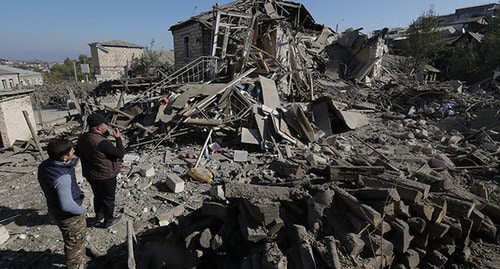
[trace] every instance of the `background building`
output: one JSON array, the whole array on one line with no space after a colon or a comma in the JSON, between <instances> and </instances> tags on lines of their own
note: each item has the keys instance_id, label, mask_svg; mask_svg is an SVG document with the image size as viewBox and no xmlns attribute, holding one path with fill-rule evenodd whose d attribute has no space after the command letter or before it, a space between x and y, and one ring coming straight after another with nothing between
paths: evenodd
<instances>
[{"instance_id":1,"label":"background building","mask_svg":"<svg viewBox=\"0 0 500 269\"><path fill-rule=\"evenodd\" d=\"M0 65L0 70L4 70L6 72L14 73L18 75L18 83L15 85L20 85L24 87L28 87L32 86L43 85L43 76L41 73L27 70L13 67L5 65Z\"/></svg>"},{"instance_id":2,"label":"background building","mask_svg":"<svg viewBox=\"0 0 500 269\"><path fill-rule=\"evenodd\" d=\"M123 41L119 40L113 40L111 41L90 43L91 53L95 75L97 82L101 81L117 79L125 77L130 66L134 58L135 59L142 58L144 47Z\"/></svg>"},{"instance_id":3,"label":"background building","mask_svg":"<svg viewBox=\"0 0 500 269\"><path fill-rule=\"evenodd\" d=\"M3 69L0 66L0 90L10 90L16 88L19 84L19 76L17 73Z\"/></svg>"}]
</instances>

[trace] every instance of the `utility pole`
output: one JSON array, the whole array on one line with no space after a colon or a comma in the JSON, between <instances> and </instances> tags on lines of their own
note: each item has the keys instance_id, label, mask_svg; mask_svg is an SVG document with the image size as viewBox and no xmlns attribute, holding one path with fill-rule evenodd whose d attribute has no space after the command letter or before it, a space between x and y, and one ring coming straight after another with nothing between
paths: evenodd
<instances>
[{"instance_id":1,"label":"utility pole","mask_svg":"<svg viewBox=\"0 0 500 269\"><path fill-rule=\"evenodd\" d=\"M75 82L78 82L77 76L76 65L76 61L73 61L73 65L74 71Z\"/></svg>"},{"instance_id":2,"label":"utility pole","mask_svg":"<svg viewBox=\"0 0 500 269\"><path fill-rule=\"evenodd\" d=\"M338 29L339 25L343 20L344 22L344 19L342 19L336 24L335 31L337 33L338 33Z\"/></svg>"}]
</instances>

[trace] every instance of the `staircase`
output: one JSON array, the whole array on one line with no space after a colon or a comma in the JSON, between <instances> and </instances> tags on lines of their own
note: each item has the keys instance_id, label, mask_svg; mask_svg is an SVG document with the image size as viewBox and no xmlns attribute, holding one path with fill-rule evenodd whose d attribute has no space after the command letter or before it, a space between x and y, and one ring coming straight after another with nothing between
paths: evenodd
<instances>
[{"instance_id":1,"label":"staircase","mask_svg":"<svg viewBox=\"0 0 500 269\"><path fill-rule=\"evenodd\" d=\"M220 71L221 67L219 64L219 58L211 56L201 56L168 76L154 85L146 91L142 92L133 102L140 101L149 96L161 94L165 89L182 84L191 83L198 83L213 80Z\"/></svg>"}]
</instances>

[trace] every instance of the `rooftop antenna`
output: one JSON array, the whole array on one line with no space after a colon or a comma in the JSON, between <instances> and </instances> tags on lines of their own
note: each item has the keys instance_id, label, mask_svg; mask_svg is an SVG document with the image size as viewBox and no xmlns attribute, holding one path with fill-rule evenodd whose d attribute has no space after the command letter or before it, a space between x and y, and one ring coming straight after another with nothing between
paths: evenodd
<instances>
[{"instance_id":1,"label":"rooftop antenna","mask_svg":"<svg viewBox=\"0 0 500 269\"><path fill-rule=\"evenodd\" d=\"M195 13L195 11L197 8L197 7L196 5L193 9L192 14L193 17Z\"/></svg>"}]
</instances>

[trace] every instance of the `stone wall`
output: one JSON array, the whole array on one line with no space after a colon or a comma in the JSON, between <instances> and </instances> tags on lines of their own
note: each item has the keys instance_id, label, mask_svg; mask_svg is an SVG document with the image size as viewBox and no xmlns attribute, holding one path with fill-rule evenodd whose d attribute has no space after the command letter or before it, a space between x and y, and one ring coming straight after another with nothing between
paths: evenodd
<instances>
[{"instance_id":1,"label":"stone wall","mask_svg":"<svg viewBox=\"0 0 500 269\"><path fill-rule=\"evenodd\" d=\"M32 136L28 124L27 124L22 111L27 110L32 126L35 126L35 119L30 96L27 95L23 96L6 98L6 99L0 101L0 135L3 146L7 148L12 146L16 140L20 140L29 141Z\"/></svg>"},{"instance_id":2,"label":"stone wall","mask_svg":"<svg viewBox=\"0 0 500 269\"><path fill-rule=\"evenodd\" d=\"M197 22L194 22L172 31L174 41L175 63L175 68L179 69L199 57L204 55L209 55L210 51L208 53L203 49L204 35L203 25ZM185 36L189 39L188 51L188 55L185 55Z\"/></svg>"},{"instance_id":3,"label":"stone wall","mask_svg":"<svg viewBox=\"0 0 500 269\"><path fill-rule=\"evenodd\" d=\"M134 58L141 58L143 54L143 49L139 48L117 47L104 47L107 51L102 50L92 46L91 51L94 64L95 73L97 78L102 80L109 79L118 79L123 77L126 75L126 71L130 66Z\"/></svg>"}]
</instances>

